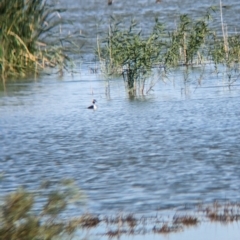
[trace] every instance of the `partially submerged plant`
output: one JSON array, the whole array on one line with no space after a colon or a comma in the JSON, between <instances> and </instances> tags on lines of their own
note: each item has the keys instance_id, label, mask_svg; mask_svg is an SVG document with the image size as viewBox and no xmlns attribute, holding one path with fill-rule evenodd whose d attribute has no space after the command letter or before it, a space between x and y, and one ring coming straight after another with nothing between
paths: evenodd
<instances>
[{"instance_id":1,"label":"partially submerged plant","mask_svg":"<svg viewBox=\"0 0 240 240\"><path fill-rule=\"evenodd\" d=\"M240 35L238 34L231 36L230 36L225 40L221 37L217 36L215 32L213 35L212 33L212 41L210 45L210 54L215 64L224 64L230 67L232 64L239 63L240 61ZM226 42L227 40L227 44L228 48L226 49Z\"/></svg>"},{"instance_id":2,"label":"partially submerged plant","mask_svg":"<svg viewBox=\"0 0 240 240\"><path fill-rule=\"evenodd\" d=\"M167 47L166 52L164 58L164 64L167 66L177 66L182 64L187 66L194 63L198 58L201 62L202 57L207 55L204 46L205 41L208 36L209 32L208 23L210 16L209 12L207 12L206 16L199 20L195 21L185 14L180 16L180 21L178 26L176 30L169 34L169 42L167 39ZM205 55L204 53L205 50Z\"/></svg>"},{"instance_id":3,"label":"partially submerged plant","mask_svg":"<svg viewBox=\"0 0 240 240\"><path fill-rule=\"evenodd\" d=\"M132 95L143 95L149 92L152 88L154 84L151 80L149 85L146 84L150 78L153 68L156 66L162 65L165 70L171 67L182 65L188 66L189 65L200 61L201 62L204 56L207 56L207 49L205 45L205 41L209 34L208 22L210 18L209 10L202 19L195 21L186 15L181 15L179 24L176 30L167 35L161 23L156 19L154 27L151 34L147 37L143 36L141 30L138 30L136 22L132 21L128 29L121 28L121 22L116 22L115 18L110 24L107 36L99 45L98 41L98 56L101 63L104 62L109 75L118 72L122 73L124 79L127 84L128 92Z\"/></svg>"},{"instance_id":4,"label":"partially submerged plant","mask_svg":"<svg viewBox=\"0 0 240 240\"><path fill-rule=\"evenodd\" d=\"M132 21L130 26L127 30L119 28L121 22L117 22L114 20L110 25L108 34L106 38L98 49L98 54L100 61L104 61L109 74L117 73L119 70L127 84L128 91L130 95L136 95L138 90L138 93L143 95L143 94L150 89L145 89L146 85L146 81L149 76L154 65L159 59L161 51L162 45L160 38L162 31L162 25L156 21L156 25L152 33L149 37L143 37L141 30L137 30L137 25L135 21Z\"/></svg>"}]
</instances>

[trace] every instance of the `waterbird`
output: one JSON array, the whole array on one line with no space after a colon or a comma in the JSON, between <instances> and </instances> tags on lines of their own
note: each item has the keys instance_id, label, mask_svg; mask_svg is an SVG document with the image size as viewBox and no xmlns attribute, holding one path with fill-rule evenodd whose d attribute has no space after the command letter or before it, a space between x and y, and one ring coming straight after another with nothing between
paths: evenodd
<instances>
[{"instance_id":1,"label":"waterbird","mask_svg":"<svg viewBox=\"0 0 240 240\"><path fill-rule=\"evenodd\" d=\"M92 105L88 107L88 109L92 109L96 110L97 108L96 104L94 103L98 102L94 99L93 98Z\"/></svg>"}]
</instances>

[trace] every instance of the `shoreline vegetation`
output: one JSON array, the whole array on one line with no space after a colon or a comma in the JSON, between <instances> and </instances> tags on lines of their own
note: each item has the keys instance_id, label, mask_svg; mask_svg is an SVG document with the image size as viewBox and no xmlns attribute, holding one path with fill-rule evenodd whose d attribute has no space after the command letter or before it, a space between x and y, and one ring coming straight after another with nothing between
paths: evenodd
<instances>
[{"instance_id":1,"label":"shoreline vegetation","mask_svg":"<svg viewBox=\"0 0 240 240\"><path fill-rule=\"evenodd\" d=\"M97 32L95 51L99 64L101 72L108 79L117 75L122 76L126 84L126 90L130 96L139 96L148 94L159 80L165 81L172 70L180 66L185 66L186 76L188 71L192 66L204 66L210 63L214 65L217 73L219 64L227 69L229 77L229 83L233 84L236 80L231 73L239 71L240 53L240 34L236 33L231 34L227 32L227 26L224 22L222 10L223 6L220 0L218 9L212 7L206 10L206 14L197 20L188 15L180 15L176 25L176 29L172 31L165 28L165 24L156 19L154 27L148 36L144 36L137 24L133 19L128 27L113 17L111 17L108 32ZM23 78L29 76L36 76L48 68L57 68L60 75L71 67L71 56L77 57L80 53L75 51L76 47L74 40L82 37L74 33L68 35L61 27L70 23L61 17L61 13L66 10L56 8L43 0L31 0L27 1L19 0L3 0L0 5L0 74L3 84L9 79ZM213 20L212 13L220 14L222 34L218 33L209 27L209 23ZM161 69L157 82L150 77L154 68Z\"/></svg>"},{"instance_id":2,"label":"shoreline vegetation","mask_svg":"<svg viewBox=\"0 0 240 240\"><path fill-rule=\"evenodd\" d=\"M54 4L50 4L45 0L2 0L0 4L0 77L2 82L4 83L9 79L19 79L33 75L36 76L42 71L50 67L58 68L60 75L65 68L66 70L70 60L67 54L72 43L72 35L64 34L61 33L61 28L63 24L71 24L61 17L61 13L66 10L59 8L55 8Z\"/></svg>"},{"instance_id":3,"label":"shoreline vegetation","mask_svg":"<svg viewBox=\"0 0 240 240\"><path fill-rule=\"evenodd\" d=\"M88 213L83 213L79 216L70 219L63 214L71 205L75 204L82 213L81 203L85 202L85 197L72 180L66 179L57 184L52 182L45 182L40 188L45 191L39 193L35 193L20 189L5 196L0 206L0 239L71 239L74 237L81 239L80 233L86 229L93 232L100 237L106 236L109 238L119 238L123 236L131 236L159 234L169 234L183 231L190 227L196 227L205 222L227 224L240 221L240 203L233 203L227 202L225 203L215 202L211 204L199 204L192 210L185 210L177 211L173 214L174 210L168 211L167 216L161 213L161 209L157 210L155 215L140 216L136 214L125 214L121 213L111 216L107 215L99 215Z\"/></svg>"}]
</instances>

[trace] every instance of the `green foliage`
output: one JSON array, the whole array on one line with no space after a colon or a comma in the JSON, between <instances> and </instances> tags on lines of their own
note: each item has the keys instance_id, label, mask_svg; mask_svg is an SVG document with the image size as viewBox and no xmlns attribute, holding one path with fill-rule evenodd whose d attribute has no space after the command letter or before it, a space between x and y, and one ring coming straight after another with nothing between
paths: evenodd
<instances>
[{"instance_id":1,"label":"green foliage","mask_svg":"<svg viewBox=\"0 0 240 240\"><path fill-rule=\"evenodd\" d=\"M82 225L82 218L62 221L60 216L66 209L68 205L73 201L80 201L82 197L79 191L72 182L64 186L58 187L58 190L51 189L49 192L45 189L48 193L43 196L28 192L22 189L19 190L6 196L3 204L0 210L0 240L13 240L18 239L31 240L35 239L37 240L58 238L70 239L72 234ZM35 203L40 198L45 198L45 204L43 204L42 209L34 210Z\"/></svg>"},{"instance_id":2,"label":"green foliage","mask_svg":"<svg viewBox=\"0 0 240 240\"><path fill-rule=\"evenodd\" d=\"M53 5L46 4L46 0L1 0L0 7L0 75L3 80L9 77L23 77L32 73L36 73L48 66L54 66L65 63L66 58L63 52L63 48L60 42L56 43L56 27L63 23L63 20L58 16L62 9L55 9ZM54 40L50 45L48 43L49 39ZM55 51L50 51L54 45ZM63 57L59 58L59 53Z\"/></svg>"},{"instance_id":3,"label":"green foliage","mask_svg":"<svg viewBox=\"0 0 240 240\"><path fill-rule=\"evenodd\" d=\"M141 92L143 95L145 83L147 77L151 71L154 63L158 62L160 55L160 51L163 44L160 40L161 33L163 29L162 28L161 24L156 21L156 25L153 31L149 37L143 37L142 32L137 29L137 25L135 21L132 21L128 29L120 29L120 22L116 22L115 19L110 25L108 35L99 50L98 55L100 56L100 60L105 62L107 66L106 67L109 71L110 74L115 73L119 69L123 69L123 75L125 80L126 80L129 93L134 95L136 92L137 84L140 84Z\"/></svg>"},{"instance_id":4,"label":"green foliage","mask_svg":"<svg viewBox=\"0 0 240 240\"><path fill-rule=\"evenodd\" d=\"M210 47L210 54L215 64L225 64L228 66L232 64L233 63L239 63L240 61L240 35L236 35L228 37L227 39L227 43L223 41L225 40L213 33L212 37L212 41Z\"/></svg>"},{"instance_id":5,"label":"green foliage","mask_svg":"<svg viewBox=\"0 0 240 240\"><path fill-rule=\"evenodd\" d=\"M112 18L110 23L108 32L101 42L98 41L98 55L100 62L105 64L105 68L109 75L118 73L122 74L124 79L127 83L127 88L129 93L134 96L138 94L143 95L151 90L154 84L151 80L150 75L155 66L164 66L164 75L172 68L179 66L186 66L187 73L189 65L206 63L206 60L212 61L216 65L220 63L225 64L229 67L230 71L236 70L240 61L240 39L239 35L234 35L230 36L224 31L225 36L219 36L214 30L210 29L209 24L211 17L210 12L216 10L212 7L207 10L205 15L201 18L197 20L193 19L187 15L181 15L176 30L167 33L161 24L156 19L155 26L149 36L143 36L142 32L138 30L136 22L132 21L128 29L124 28L121 23ZM148 88L146 87L149 80Z\"/></svg>"},{"instance_id":6,"label":"green foliage","mask_svg":"<svg viewBox=\"0 0 240 240\"><path fill-rule=\"evenodd\" d=\"M228 53L229 59L228 57L228 62L239 63L240 61L240 36L238 33L237 35L229 37L228 40Z\"/></svg>"},{"instance_id":7,"label":"green foliage","mask_svg":"<svg viewBox=\"0 0 240 240\"><path fill-rule=\"evenodd\" d=\"M98 55L101 62L105 61L106 68L110 74L121 71L127 83L128 90L131 95L136 95L137 90L142 95L152 88L153 84L150 84L149 89L146 89L146 82L152 72L153 67L161 64L164 66L165 70L170 67L174 67L180 65L185 65L187 66L194 63L195 59L201 57L206 50L205 41L209 34L208 22L210 17L208 12L204 18L196 21L193 20L186 15L181 15L179 24L176 30L167 34L163 27L163 25L156 20L152 33L147 37L143 36L141 30L140 32L137 28L136 22L132 21L129 28L126 30L120 27L121 23L112 18L107 36L98 49Z\"/></svg>"},{"instance_id":8,"label":"green foliage","mask_svg":"<svg viewBox=\"0 0 240 240\"><path fill-rule=\"evenodd\" d=\"M169 33L170 42L168 40L168 44L164 58L164 64L167 66L176 66L180 64L188 65L193 63L194 59L197 58L198 54L202 55L199 50L204 50L203 46L207 37L209 33L208 22L210 16L208 13L203 19L195 21L187 15L181 15L179 24L175 32Z\"/></svg>"}]
</instances>

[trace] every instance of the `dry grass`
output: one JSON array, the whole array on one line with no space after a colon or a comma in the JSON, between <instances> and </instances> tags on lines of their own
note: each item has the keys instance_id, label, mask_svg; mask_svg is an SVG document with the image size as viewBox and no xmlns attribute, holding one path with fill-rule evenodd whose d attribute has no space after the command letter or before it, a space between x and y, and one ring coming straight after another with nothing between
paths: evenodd
<instances>
[{"instance_id":1,"label":"dry grass","mask_svg":"<svg viewBox=\"0 0 240 240\"><path fill-rule=\"evenodd\" d=\"M197 225L197 224L199 221L197 217L195 217L186 215L184 216L174 217L173 223L176 224L181 224L186 226L190 226Z\"/></svg>"},{"instance_id":2,"label":"dry grass","mask_svg":"<svg viewBox=\"0 0 240 240\"><path fill-rule=\"evenodd\" d=\"M98 216L94 216L91 214L85 214L83 215L82 215L79 222L81 226L85 228L89 228L96 227L101 221Z\"/></svg>"}]
</instances>

